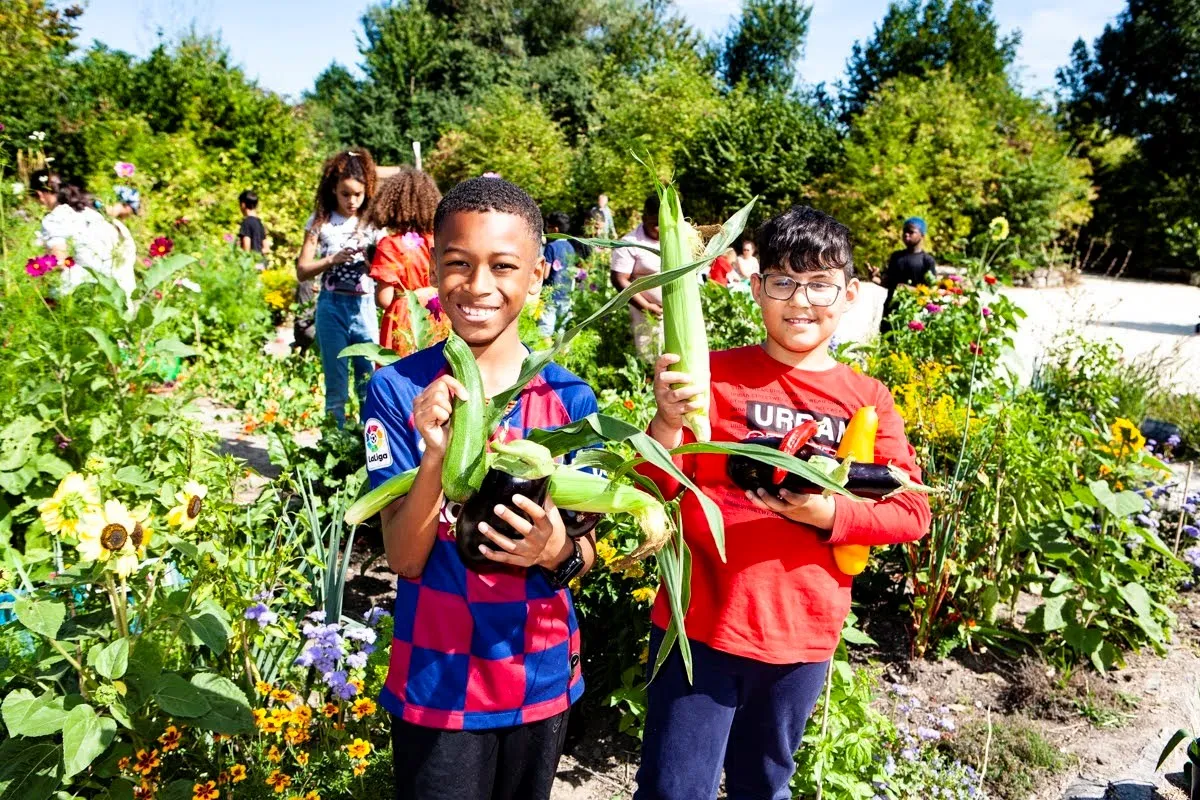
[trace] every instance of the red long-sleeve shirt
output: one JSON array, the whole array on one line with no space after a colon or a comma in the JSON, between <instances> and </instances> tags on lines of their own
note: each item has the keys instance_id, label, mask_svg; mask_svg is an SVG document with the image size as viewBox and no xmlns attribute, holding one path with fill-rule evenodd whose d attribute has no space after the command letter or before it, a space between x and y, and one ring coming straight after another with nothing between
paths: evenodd
<instances>
[{"instance_id":1,"label":"red long-sleeve shirt","mask_svg":"<svg viewBox=\"0 0 1200 800\"><path fill-rule=\"evenodd\" d=\"M691 602L685 621L687 636L722 651L770 663L820 662L833 656L849 609L852 577L840 572L833 559L834 544L886 545L917 540L929 530L930 508L924 495L906 492L876 503L835 496L835 521L827 537L818 530L756 507L726 475L726 456L692 455L677 458L676 463L721 510L725 526L726 562L721 561L698 499L689 491L682 501L683 532L693 556ZM836 450L851 416L859 407L875 405L879 419L875 461L895 463L918 481L921 475L889 390L882 384L843 365L817 372L795 369L773 359L758 345L710 354L711 386L710 414L713 441L740 441L755 432L779 436L808 418L821 423L812 443ZM676 497L682 486L661 471L646 469L667 498ZM652 621L665 630L670 618L666 594L660 591L652 611Z\"/></svg>"}]
</instances>

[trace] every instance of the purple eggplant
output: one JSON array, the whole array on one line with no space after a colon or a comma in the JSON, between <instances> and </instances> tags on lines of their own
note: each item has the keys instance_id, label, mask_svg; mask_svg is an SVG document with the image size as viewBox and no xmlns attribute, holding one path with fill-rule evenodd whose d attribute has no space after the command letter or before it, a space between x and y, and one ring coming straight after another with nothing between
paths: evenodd
<instances>
[{"instance_id":1,"label":"purple eggplant","mask_svg":"<svg viewBox=\"0 0 1200 800\"><path fill-rule=\"evenodd\" d=\"M504 566L488 559L479 550L480 544L495 551L495 545L477 528L481 522L486 522L497 532L511 539L522 539L523 535L513 530L507 522L496 517L494 511L496 505L505 505L519 512L513 504L513 497L519 493L539 505L544 504L549 488L549 476L536 479L518 478L496 469L490 469L485 477L478 492L466 500L459 513L455 524L456 550L466 566L477 571L484 572Z\"/></svg>"},{"instance_id":2,"label":"purple eggplant","mask_svg":"<svg viewBox=\"0 0 1200 800\"><path fill-rule=\"evenodd\" d=\"M777 497L781 488L793 493L820 491L818 487L799 475L788 473L782 482L774 482L773 477L773 466L746 456L732 455L727 458L726 473L736 486L744 490L755 491L762 488ZM887 464L853 462L850 466L846 490L859 497L874 499L884 498L900 490L913 488L911 482L903 481L898 469ZM782 441L782 436L761 436L744 439L742 443L760 445L777 449ZM817 455L829 457L829 453L811 445L805 445L794 455L802 461Z\"/></svg>"}]
</instances>

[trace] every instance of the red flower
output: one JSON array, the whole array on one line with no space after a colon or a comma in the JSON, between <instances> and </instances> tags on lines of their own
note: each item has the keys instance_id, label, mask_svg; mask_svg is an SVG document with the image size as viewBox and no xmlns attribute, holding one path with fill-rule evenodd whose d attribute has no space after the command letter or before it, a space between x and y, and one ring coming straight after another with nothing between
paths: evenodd
<instances>
[{"instance_id":1,"label":"red flower","mask_svg":"<svg viewBox=\"0 0 1200 800\"><path fill-rule=\"evenodd\" d=\"M925 329L925 324L918 320L913 320L908 323L908 328L913 331L920 332Z\"/></svg>"},{"instance_id":2,"label":"red flower","mask_svg":"<svg viewBox=\"0 0 1200 800\"><path fill-rule=\"evenodd\" d=\"M989 274L984 276L984 280L988 285L992 285L996 284L997 280L995 276Z\"/></svg>"},{"instance_id":3,"label":"red flower","mask_svg":"<svg viewBox=\"0 0 1200 800\"><path fill-rule=\"evenodd\" d=\"M439 297L435 295L425 304L425 308L431 313L435 321L441 320L443 309Z\"/></svg>"},{"instance_id":4,"label":"red flower","mask_svg":"<svg viewBox=\"0 0 1200 800\"><path fill-rule=\"evenodd\" d=\"M969 348L971 353L977 356L982 353L982 348L979 344L975 342L971 342Z\"/></svg>"},{"instance_id":5,"label":"red flower","mask_svg":"<svg viewBox=\"0 0 1200 800\"><path fill-rule=\"evenodd\" d=\"M64 268L70 268L75 267L76 263L72 256L65 259L64 265L63 263Z\"/></svg>"},{"instance_id":6,"label":"red flower","mask_svg":"<svg viewBox=\"0 0 1200 800\"><path fill-rule=\"evenodd\" d=\"M170 238L164 237L157 237L152 243L149 250L150 256L154 258L162 257L168 255L173 249L174 244Z\"/></svg>"}]
</instances>

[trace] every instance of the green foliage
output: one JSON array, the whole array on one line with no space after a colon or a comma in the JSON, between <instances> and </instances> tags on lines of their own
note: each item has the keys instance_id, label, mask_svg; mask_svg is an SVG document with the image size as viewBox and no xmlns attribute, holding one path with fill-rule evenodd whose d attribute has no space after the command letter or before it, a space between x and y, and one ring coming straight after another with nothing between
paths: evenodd
<instances>
[{"instance_id":1,"label":"green foliage","mask_svg":"<svg viewBox=\"0 0 1200 800\"><path fill-rule=\"evenodd\" d=\"M1068 764L1068 759L1034 727L1021 721L994 723L989 731L987 724L980 721L972 721L962 727L955 736L944 741L939 747L951 757L974 763L979 762L989 739L990 743L988 768L985 778L989 794L999 800L1024 800L1041 785L1041 781L1064 770Z\"/></svg>"},{"instance_id":2,"label":"green foliage","mask_svg":"<svg viewBox=\"0 0 1200 800\"><path fill-rule=\"evenodd\" d=\"M840 156L840 145L834 124L812 104L781 92L754 92L738 89L732 91L714 114L704 117L686 142L678 160L682 168L677 181L693 221L714 222L723 219L757 196L756 219L764 220L807 198L816 179L827 172Z\"/></svg>"},{"instance_id":3,"label":"green foliage","mask_svg":"<svg viewBox=\"0 0 1200 800\"><path fill-rule=\"evenodd\" d=\"M795 80L795 65L802 52L813 7L799 0L747 0L742 4L741 17L727 34L721 58L723 78L732 87L743 83L752 91L789 91Z\"/></svg>"},{"instance_id":4,"label":"green foliage","mask_svg":"<svg viewBox=\"0 0 1200 800\"><path fill-rule=\"evenodd\" d=\"M463 128L445 133L425 165L436 179L448 186L489 171L497 173L528 191L539 203L553 205L566 197L571 166L566 141L561 131L537 102L524 99L518 92L511 90L490 94L479 107L469 110Z\"/></svg>"},{"instance_id":5,"label":"green foliage","mask_svg":"<svg viewBox=\"0 0 1200 800\"><path fill-rule=\"evenodd\" d=\"M1001 37L998 23L993 19L991 0L897 0L890 3L883 20L875 26L872 39L865 44L855 42L847 69L848 86L843 89L842 103L849 115L860 113L872 96L891 80L904 75L921 77L928 72L937 72L949 67L966 82L986 82L990 79L1003 77L1015 58L1020 41L1019 32Z\"/></svg>"},{"instance_id":6,"label":"green foliage","mask_svg":"<svg viewBox=\"0 0 1200 800\"><path fill-rule=\"evenodd\" d=\"M945 71L923 77L902 76L884 85L852 122L843 165L821 183L822 202L855 232L859 263L883 266L890 251L896 249L902 220L911 215L923 216L929 223L928 249L936 255L963 252L974 238L985 233L992 217L1009 216L1015 255L1028 260L1045 260L1046 250L1061 233L1089 218L1089 188L1087 163L1069 156L1069 146L1036 103L1020 99L998 81L989 92Z\"/></svg>"}]
</instances>

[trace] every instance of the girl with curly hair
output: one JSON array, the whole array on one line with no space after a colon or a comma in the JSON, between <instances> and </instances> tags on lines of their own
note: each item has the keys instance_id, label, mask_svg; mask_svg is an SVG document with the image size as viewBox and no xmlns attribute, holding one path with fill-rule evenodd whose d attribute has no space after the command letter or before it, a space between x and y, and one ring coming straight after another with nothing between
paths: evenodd
<instances>
[{"instance_id":1,"label":"girl with curly hair","mask_svg":"<svg viewBox=\"0 0 1200 800\"><path fill-rule=\"evenodd\" d=\"M347 360L339 358L340 351L349 345L377 341L378 322L372 298L374 283L368 275L369 248L373 247L377 234L367 223L364 214L376 192L376 166L369 152L362 148L338 153L325 163L316 195L314 212L306 224L304 242L296 264L298 279L302 285L321 275L321 288L316 305L316 341L320 350L325 381L325 411L343 428L349 381ZM371 361L355 356L352 360L356 381L356 390L361 400L372 371Z\"/></svg>"},{"instance_id":2,"label":"girl with curly hair","mask_svg":"<svg viewBox=\"0 0 1200 800\"><path fill-rule=\"evenodd\" d=\"M410 313L409 292L413 293L420 306L425 307L437 296L437 289L432 286L433 252L433 218L441 196L434 180L427 174L414 168L404 168L382 184L372 206L370 221L374 227L387 232L379 241L371 264L370 275L376 282L376 304L384 310L379 343L403 356L443 338L435 333L428 341L416 341ZM431 309L432 316L438 322L439 312Z\"/></svg>"}]
</instances>

